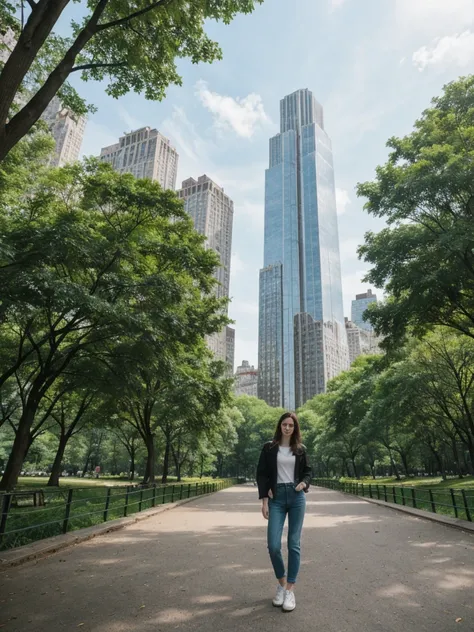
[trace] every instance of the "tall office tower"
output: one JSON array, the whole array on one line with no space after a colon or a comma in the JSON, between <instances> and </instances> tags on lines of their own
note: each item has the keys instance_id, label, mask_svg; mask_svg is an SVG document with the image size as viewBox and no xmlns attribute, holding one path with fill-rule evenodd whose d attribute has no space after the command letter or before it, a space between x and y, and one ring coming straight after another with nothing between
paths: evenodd
<instances>
[{"instance_id":1,"label":"tall office tower","mask_svg":"<svg viewBox=\"0 0 474 632\"><path fill-rule=\"evenodd\" d=\"M352 301L351 314L351 321L361 329L368 331L372 331L372 325L363 318L364 313L368 308L371 303L377 302L377 297L370 288L366 293L356 295L356 299Z\"/></svg>"},{"instance_id":2,"label":"tall office tower","mask_svg":"<svg viewBox=\"0 0 474 632\"><path fill-rule=\"evenodd\" d=\"M271 405L293 409L325 389L327 381L349 366L348 348L344 322L337 217L331 143L324 129L322 107L308 90L304 88L286 97L280 102L280 133L270 139L269 167L266 171L265 195L264 267L260 272L259 307L259 396Z\"/></svg>"},{"instance_id":3,"label":"tall office tower","mask_svg":"<svg viewBox=\"0 0 474 632\"><path fill-rule=\"evenodd\" d=\"M54 97L47 107L41 118L46 122L55 141L56 146L54 154L50 161L51 165L60 166L77 161L79 157L87 121L86 117L77 115L68 108L62 106L61 102L58 97Z\"/></svg>"},{"instance_id":4,"label":"tall office tower","mask_svg":"<svg viewBox=\"0 0 474 632\"><path fill-rule=\"evenodd\" d=\"M226 362L228 366L228 373L231 378L234 372L235 352L235 329L227 325L226 330Z\"/></svg>"},{"instance_id":5,"label":"tall office tower","mask_svg":"<svg viewBox=\"0 0 474 632\"><path fill-rule=\"evenodd\" d=\"M234 206L233 202L225 193L223 189L205 175L201 175L197 181L193 178L189 178L182 183L182 187L178 192L179 197L184 200L186 210L192 218L197 231L206 236L206 245L218 254L221 264L215 273L218 283L215 290L218 298L229 297L230 272L233 219ZM208 337L208 345L218 359L226 361L227 355L227 327L222 330Z\"/></svg>"},{"instance_id":6,"label":"tall office tower","mask_svg":"<svg viewBox=\"0 0 474 632\"><path fill-rule=\"evenodd\" d=\"M112 164L113 168L120 173L131 173L138 178L146 178L159 182L163 189L175 189L179 156L174 147L171 146L170 141L155 129L145 127L123 135L116 144L101 149L100 159Z\"/></svg>"}]
</instances>

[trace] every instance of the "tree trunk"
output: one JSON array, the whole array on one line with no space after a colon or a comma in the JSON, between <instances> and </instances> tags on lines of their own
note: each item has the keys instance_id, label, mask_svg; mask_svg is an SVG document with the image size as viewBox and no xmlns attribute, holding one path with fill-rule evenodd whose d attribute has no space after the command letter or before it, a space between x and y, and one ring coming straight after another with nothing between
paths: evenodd
<instances>
[{"instance_id":1,"label":"tree trunk","mask_svg":"<svg viewBox=\"0 0 474 632\"><path fill-rule=\"evenodd\" d=\"M351 462L353 467L354 473L355 478L358 479L360 478L360 476L356 465L355 458L352 458L351 456Z\"/></svg>"},{"instance_id":2,"label":"tree trunk","mask_svg":"<svg viewBox=\"0 0 474 632\"><path fill-rule=\"evenodd\" d=\"M392 468L393 473L395 474L396 480L401 480L401 479L398 468L392 455L391 450L390 453L390 460Z\"/></svg>"},{"instance_id":3,"label":"tree trunk","mask_svg":"<svg viewBox=\"0 0 474 632\"><path fill-rule=\"evenodd\" d=\"M181 482L181 465L178 461L176 464L177 481L178 483Z\"/></svg>"},{"instance_id":4,"label":"tree trunk","mask_svg":"<svg viewBox=\"0 0 474 632\"><path fill-rule=\"evenodd\" d=\"M162 484L166 484L168 479L169 471L170 447L170 439L168 435L166 435L166 442L164 458L163 463L163 470L161 482Z\"/></svg>"},{"instance_id":5,"label":"tree trunk","mask_svg":"<svg viewBox=\"0 0 474 632\"><path fill-rule=\"evenodd\" d=\"M70 437L66 433L61 432L57 451L50 476L48 481L47 486L59 486L59 480L61 471L61 467L63 459L66 446L68 441Z\"/></svg>"},{"instance_id":6,"label":"tree trunk","mask_svg":"<svg viewBox=\"0 0 474 632\"><path fill-rule=\"evenodd\" d=\"M130 458L130 480L133 481L135 476L135 467L136 469L135 462L135 448L131 447L129 452Z\"/></svg>"},{"instance_id":7,"label":"tree trunk","mask_svg":"<svg viewBox=\"0 0 474 632\"><path fill-rule=\"evenodd\" d=\"M19 422L12 449L4 474L0 483L0 490L12 490L17 485L18 479L21 473L22 467L30 445L30 430L33 423L37 407L37 403L28 406L28 402Z\"/></svg>"},{"instance_id":8,"label":"tree trunk","mask_svg":"<svg viewBox=\"0 0 474 632\"><path fill-rule=\"evenodd\" d=\"M149 434L146 439L147 460L144 479L143 481L144 483L153 484L155 480L155 449L154 438L153 434Z\"/></svg>"},{"instance_id":9,"label":"tree trunk","mask_svg":"<svg viewBox=\"0 0 474 632\"><path fill-rule=\"evenodd\" d=\"M92 450L89 450L87 454L86 459L84 464L82 473L82 477L84 477L87 472L88 467L92 452Z\"/></svg>"},{"instance_id":10,"label":"tree trunk","mask_svg":"<svg viewBox=\"0 0 474 632\"><path fill-rule=\"evenodd\" d=\"M461 465L459 452L456 440L454 437L451 441L452 452L453 452L455 466L457 471L457 475L459 479L463 479L463 473Z\"/></svg>"}]
</instances>

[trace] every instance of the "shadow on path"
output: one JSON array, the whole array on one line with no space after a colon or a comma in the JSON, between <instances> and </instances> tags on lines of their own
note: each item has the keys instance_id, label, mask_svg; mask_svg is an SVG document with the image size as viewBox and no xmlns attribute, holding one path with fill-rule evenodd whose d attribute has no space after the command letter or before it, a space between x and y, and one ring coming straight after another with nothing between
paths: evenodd
<instances>
[{"instance_id":1,"label":"shadow on path","mask_svg":"<svg viewBox=\"0 0 474 632\"><path fill-rule=\"evenodd\" d=\"M254 488L236 487L185 505L142 522L0 575L0 624L6 632L52 632L78 629L91 632L206 631L274 631L276 626L330 632L442 632L474 629L474 536L403 514L331 491L314 489L308 494L300 580L297 589L297 610L287 617L270 605L275 582L266 551L266 528Z\"/></svg>"}]
</instances>

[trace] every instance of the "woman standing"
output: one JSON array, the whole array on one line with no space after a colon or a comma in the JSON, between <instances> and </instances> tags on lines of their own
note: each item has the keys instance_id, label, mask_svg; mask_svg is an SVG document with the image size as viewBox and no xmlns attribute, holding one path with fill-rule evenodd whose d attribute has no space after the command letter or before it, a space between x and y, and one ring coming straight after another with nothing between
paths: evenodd
<instances>
[{"instance_id":1,"label":"woman standing","mask_svg":"<svg viewBox=\"0 0 474 632\"><path fill-rule=\"evenodd\" d=\"M305 493L309 488L311 477L311 468L308 462L305 448L302 442L298 419L294 413L285 412L278 422L273 441L266 443L262 450L257 469L257 481L260 499L262 499L262 513L264 518L268 520L268 529L267 533L268 549L276 577L279 583L273 605L283 607L283 611L288 612L294 610L296 606L294 588L300 565L300 540L306 505ZM288 575L286 575L281 549L282 532L287 514L288 516Z\"/></svg>"}]
</instances>

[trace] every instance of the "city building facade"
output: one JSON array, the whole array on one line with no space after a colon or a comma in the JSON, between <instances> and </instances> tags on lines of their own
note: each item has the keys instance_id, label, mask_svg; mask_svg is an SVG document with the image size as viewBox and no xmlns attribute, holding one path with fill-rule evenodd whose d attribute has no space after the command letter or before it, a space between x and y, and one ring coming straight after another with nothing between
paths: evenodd
<instances>
[{"instance_id":1,"label":"city building facade","mask_svg":"<svg viewBox=\"0 0 474 632\"><path fill-rule=\"evenodd\" d=\"M123 135L116 144L101 149L100 160L110 163L118 173L130 173L139 178L147 178L160 184L163 189L175 189L179 156L175 148L171 145L170 140L163 136L158 130L144 127Z\"/></svg>"},{"instance_id":2,"label":"city building facade","mask_svg":"<svg viewBox=\"0 0 474 632\"><path fill-rule=\"evenodd\" d=\"M323 109L309 90L303 89L285 97L280 104L280 133L270 139L269 167L266 171L265 192L264 266L260 273L259 302L259 396L271 405L293 409L311 397L325 390L327 381L349 366L349 359L344 321L337 216L331 142L324 129Z\"/></svg>"},{"instance_id":3,"label":"city building facade","mask_svg":"<svg viewBox=\"0 0 474 632\"><path fill-rule=\"evenodd\" d=\"M372 327L370 323L364 319L364 315L370 304L377 302L377 297L370 288L366 293L358 294L356 295L356 299L352 301L351 312L351 321L358 327L366 331L372 331Z\"/></svg>"},{"instance_id":4,"label":"city building facade","mask_svg":"<svg viewBox=\"0 0 474 632\"><path fill-rule=\"evenodd\" d=\"M60 167L78 160L79 158L87 122L86 117L77 115L68 108L62 106L61 102L58 97L54 97L47 107L41 118L46 122L55 141L55 152L50 160L50 165Z\"/></svg>"},{"instance_id":5,"label":"city building facade","mask_svg":"<svg viewBox=\"0 0 474 632\"><path fill-rule=\"evenodd\" d=\"M243 360L241 365L237 367L234 379L234 393L236 396L243 395L247 395L257 397L258 371L253 365L251 366L247 360Z\"/></svg>"},{"instance_id":6,"label":"city building facade","mask_svg":"<svg viewBox=\"0 0 474 632\"><path fill-rule=\"evenodd\" d=\"M235 357L235 329L227 325L226 330L226 362L228 366L228 371L230 376L233 376L234 371Z\"/></svg>"},{"instance_id":7,"label":"city building facade","mask_svg":"<svg viewBox=\"0 0 474 632\"><path fill-rule=\"evenodd\" d=\"M351 365L359 355L377 354L381 353L379 345L379 340L375 335L373 330L360 329L357 325L346 318L346 324L345 322L349 351L349 356Z\"/></svg>"},{"instance_id":8,"label":"city building facade","mask_svg":"<svg viewBox=\"0 0 474 632\"><path fill-rule=\"evenodd\" d=\"M232 237L234 206L233 202L225 193L223 188L218 185L206 175L202 175L197 180L190 178L184 181L177 195L184 201L185 209L193 220L196 230L206 236L206 246L216 252L219 256L221 265L215 270L215 276L218 282L215 291L217 298L229 298ZM218 359L227 361L228 355L228 336L227 327L222 330L208 337L208 345ZM232 368L234 361L232 357Z\"/></svg>"}]
</instances>

